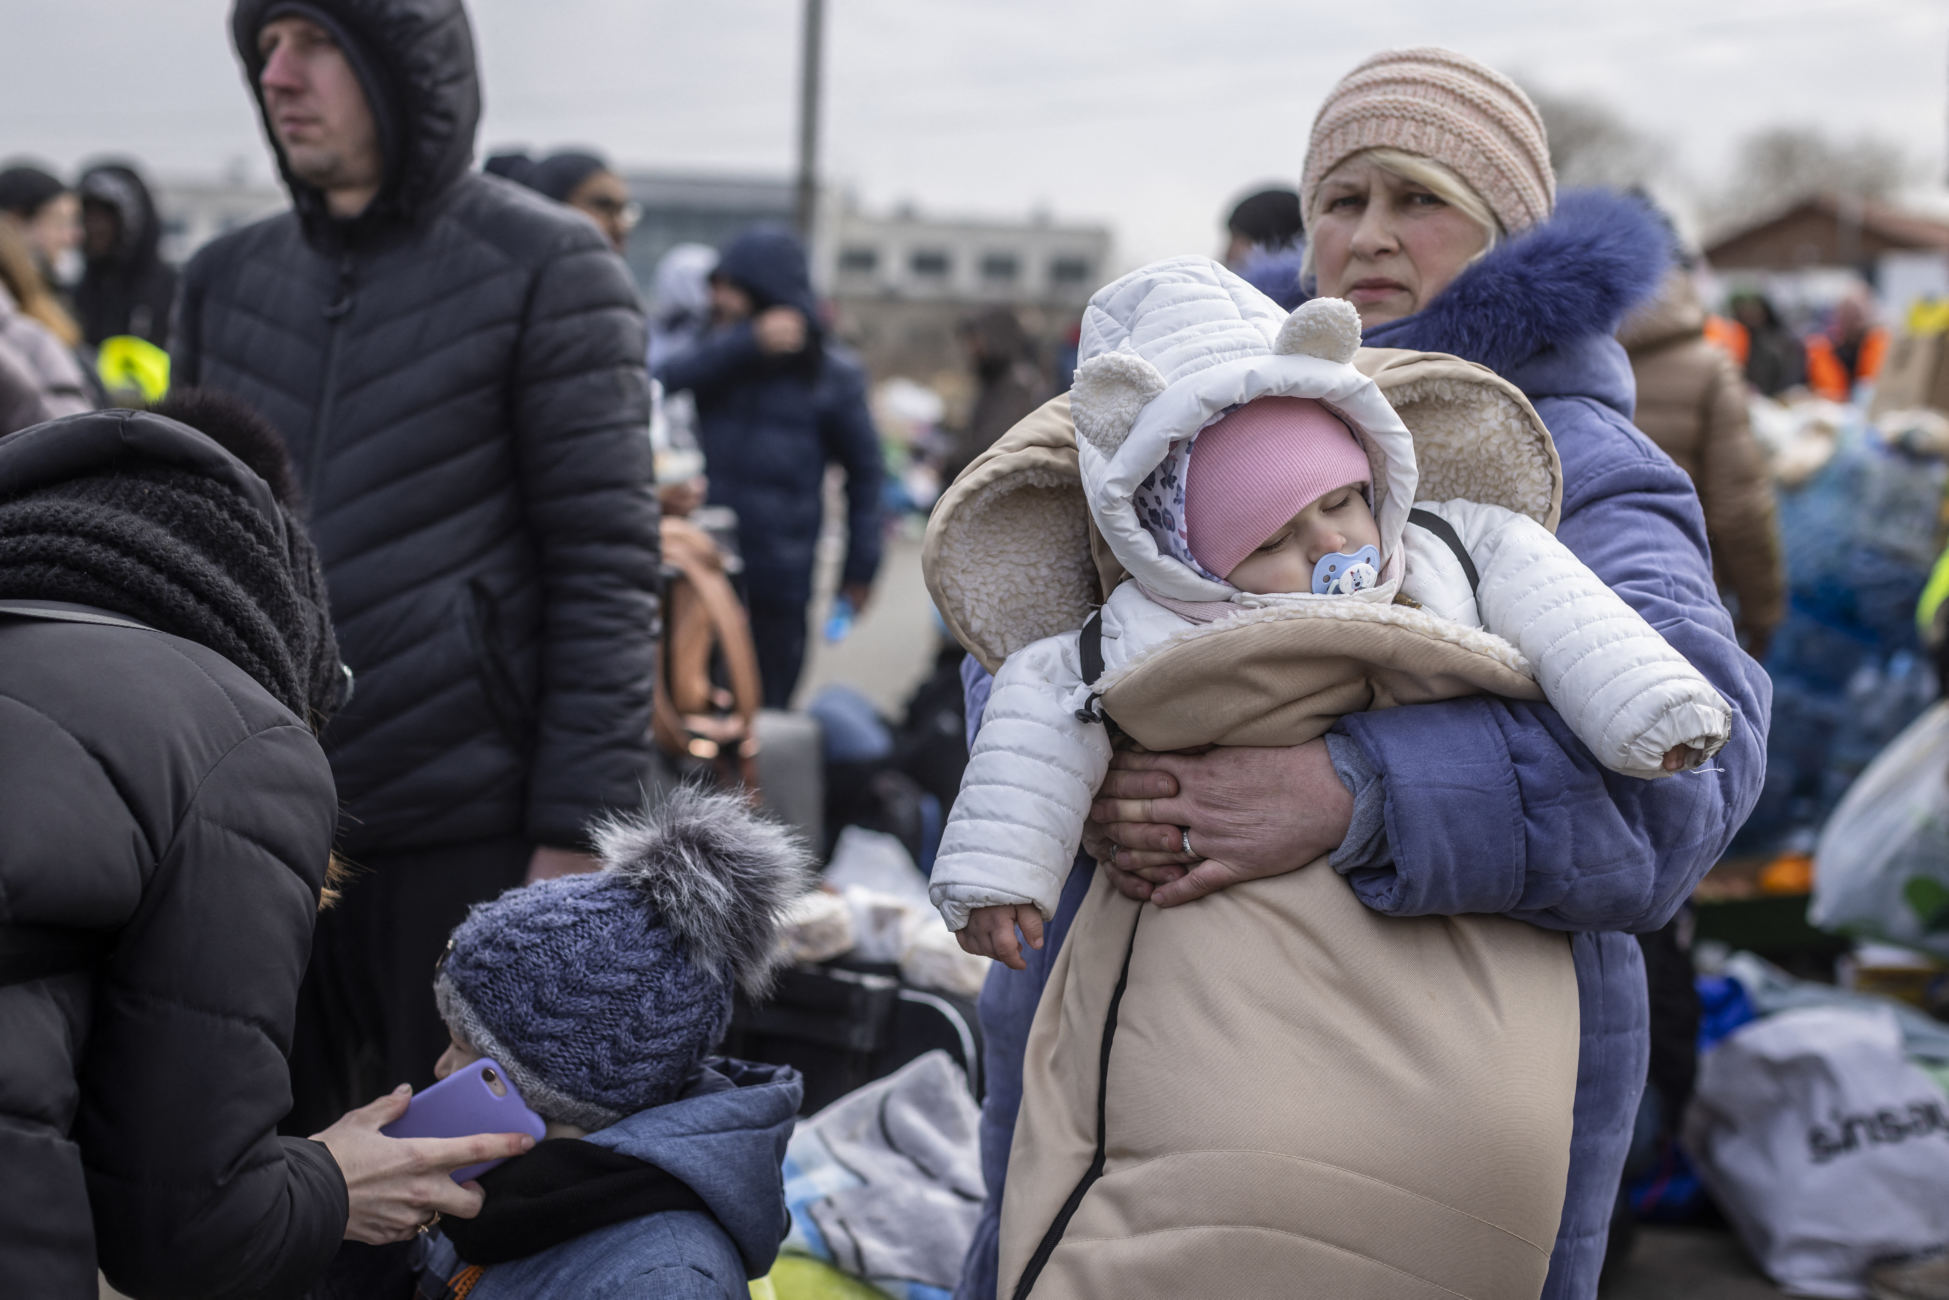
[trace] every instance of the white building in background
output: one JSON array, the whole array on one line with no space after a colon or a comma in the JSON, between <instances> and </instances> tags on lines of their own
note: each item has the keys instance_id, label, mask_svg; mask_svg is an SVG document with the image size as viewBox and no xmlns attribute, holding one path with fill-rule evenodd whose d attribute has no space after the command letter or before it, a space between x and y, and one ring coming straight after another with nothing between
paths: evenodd
<instances>
[{"instance_id":1,"label":"white building in background","mask_svg":"<svg viewBox=\"0 0 1949 1300\"><path fill-rule=\"evenodd\" d=\"M1057 224L1044 212L1019 221L958 219L922 216L909 204L887 215L871 215L845 202L828 207L818 242L815 280L837 297L880 297L919 300L953 300L966 303L998 302L1081 308L1102 279L1111 247L1111 232L1101 225Z\"/></svg>"},{"instance_id":2,"label":"white building in background","mask_svg":"<svg viewBox=\"0 0 1949 1300\"><path fill-rule=\"evenodd\" d=\"M965 367L955 337L956 325L971 313L992 305L1010 306L1047 352L1058 348L1096 288L1109 277L1113 235L1106 226L1057 222L1044 212L1020 220L936 218L905 205L887 214L866 213L844 198L824 204L814 254L814 280L833 302L838 332L859 349L876 379L896 374L935 384Z\"/></svg>"}]
</instances>

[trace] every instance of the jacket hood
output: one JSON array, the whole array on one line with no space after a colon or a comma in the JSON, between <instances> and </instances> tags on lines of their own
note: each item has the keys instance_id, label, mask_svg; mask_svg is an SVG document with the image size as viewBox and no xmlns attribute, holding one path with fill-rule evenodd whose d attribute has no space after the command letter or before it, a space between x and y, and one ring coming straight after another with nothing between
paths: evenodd
<instances>
[{"instance_id":1,"label":"jacket hood","mask_svg":"<svg viewBox=\"0 0 1949 1300\"><path fill-rule=\"evenodd\" d=\"M652 315L660 322L701 322L708 319L711 308L709 279L718 262L717 251L698 242L675 245L659 259L653 276L651 290Z\"/></svg>"},{"instance_id":2,"label":"jacket hood","mask_svg":"<svg viewBox=\"0 0 1949 1300\"><path fill-rule=\"evenodd\" d=\"M1566 348L1593 335L1608 341L1629 312L1656 292L1671 261L1671 235L1654 210L1638 200L1602 191L1584 190L1560 194L1555 214L1548 220L1504 241L1455 279L1421 311L1367 331L1369 346L1447 352L1506 375L1552 348Z\"/></svg>"},{"instance_id":3,"label":"jacket hood","mask_svg":"<svg viewBox=\"0 0 1949 1300\"><path fill-rule=\"evenodd\" d=\"M1042 638L1077 630L1127 575L1101 533L1092 527L1068 393L1028 414L957 477L930 514L922 561L930 594L949 633L993 672L1008 655ZM1362 348L1352 364L1371 379L1412 436L1419 497L1436 503L1459 498L1503 506L1554 530L1560 507L1563 473L1549 432L1521 388L1483 367L1451 356Z\"/></svg>"},{"instance_id":4,"label":"jacket hood","mask_svg":"<svg viewBox=\"0 0 1949 1300\"><path fill-rule=\"evenodd\" d=\"M1618 341L1630 352L1636 352L1699 336L1703 333L1705 313L1691 275L1681 268L1675 266L1667 275L1655 297L1636 308L1626 319L1617 332Z\"/></svg>"},{"instance_id":5,"label":"jacket hood","mask_svg":"<svg viewBox=\"0 0 1949 1300\"><path fill-rule=\"evenodd\" d=\"M119 219L120 235L116 248L105 257L92 261L127 266L135 266L157 261L160 236L160 224L152 195L139 174L131 167L119 164L99 164L82 173L76 188L83 202L104 203L114 211Z\"/></svg>"},{"instance_id":6,"label":"jacket hood","mask_svg":"<svg viewBox=\"0 0 1949 1300\"><path fill-rule=\"evenodd\" d=\"M1417 487L1412 436L1371 379L1350 364L1361 342L1357 311L1340 299L1314 299L1288 314L1252 286L1208 257L1183 256L1141 268L1098 290L1085 312L1071 402L1082 481L1094 523L1125 570L1155 596L1200 603L1238 600L1242 594L1228 583L1212 581L1160 551L1132 505L1136 489L1179 445L1230 409L1264 396L1317 399L1346 422L1369 455L1383 558L1381 583L1355 598L1391 601L1401 574L1400 541Z\"/></svg>"},{"instance_id":7,"label":"jacket hood","mask_svg":"<svg viewBox=\"0 0 1949 1300\"><path fill-rule=\"evenodd\" d=\"M817 304L811 285L805 248L797 236L782 226L763 225L742 232L723 247L712 275L730 282L752 296L759 310L780 305L798 308L815 327L818 321Z\"/></svg>"},{"instance_id":8,"label":"jacket hood","mask_svg":"<svg viewBox=\"0 0 1949 1300\"><path fill-rule=\"evenodd\" d=\"M330 221L322 193L293 175L268 119L259 83L265 62L256 49L258 32L272 19L289 16L311 19L333 35L357 74L376 119L384 162L384 178L379 195L361 222L412 221L469 169L481 108L480 88L473 34L461 0L237 0L231 16L232 38L286 187L308 230Z\"/></svg>"},{"instance_id":9,"label":"jacket hood","mask_svg":"<svg viewBox=\"0 0 1949 1300\"><path fill-rule=\"evenodd\" d=\"M175 420L147 412L110 410L80 414L49 422L0 438L0 499L136 462L186 470L217 481L241 496L282 535L288 524L268 483L210 437Z\"/></svg>"},{"instance_id":10,"label":"jacket hood","mask_svg":"<svg viewBox=\"0 0 1949 1300\"><path fill-rule=\"evenodd\" d=\"M678 1100L642 1111L586 1136L586 1141L657 1165L695 1190L736 1245L751 1277L764 1274L789 1229L781 1169L804 1090L798 1073L789 1067L720 1059L706 1064L693 1084Z\"/></svg>"}]
</instances>

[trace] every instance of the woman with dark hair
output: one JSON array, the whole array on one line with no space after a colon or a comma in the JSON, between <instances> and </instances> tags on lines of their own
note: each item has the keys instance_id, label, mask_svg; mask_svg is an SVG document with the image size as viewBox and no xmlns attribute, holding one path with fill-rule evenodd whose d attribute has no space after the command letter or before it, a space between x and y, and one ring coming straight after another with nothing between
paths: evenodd
<instances>
[{"instance_id":1,"label":"woman with dark hair","mask_svg":"<svg viewBox=\"0 0 1949 1300\"><path fill-rule=\"evenodd\" d=\"M16 163L0 170L0 226L11 227L24 241L42 277L50 282L71 280L73 259L81 238L79 200L67 184L43 168L26 163Z\"/></svg>"}]
</instances>

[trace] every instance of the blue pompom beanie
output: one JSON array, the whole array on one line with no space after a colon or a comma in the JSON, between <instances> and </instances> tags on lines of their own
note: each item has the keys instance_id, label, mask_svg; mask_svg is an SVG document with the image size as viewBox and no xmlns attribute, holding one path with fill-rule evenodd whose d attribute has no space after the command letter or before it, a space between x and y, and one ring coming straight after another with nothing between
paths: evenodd
<instances>
[{"instance_id":1,"label":"blue pompom beanie","mask_svg":"<svg viewBox=\"0 0 1949 1300\"><path fill-rule=\"evenodd\" d=\"M545 1118L594 1130L676 1098L725 1030L735 988L762 994L778 961L780 917L807 885L809 856L788 830L758 816L737 796L684 787L673 793L660 810L603 824L595 834L603 870L521 886L474 908L453 934L434 985L440 1011L453 1037L501 1064L529 1106Z\"/></svg>"}]
</instances>

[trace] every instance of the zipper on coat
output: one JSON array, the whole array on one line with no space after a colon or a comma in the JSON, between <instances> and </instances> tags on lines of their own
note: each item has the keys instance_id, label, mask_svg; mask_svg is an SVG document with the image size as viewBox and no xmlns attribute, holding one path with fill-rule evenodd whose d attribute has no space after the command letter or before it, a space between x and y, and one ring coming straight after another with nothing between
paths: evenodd
<instances>
[{"instance_id":1,"label":"zipper on coat","mask_svg":"<svg viewBox=\"0 0 1949 1300\"><path fill-rule=\"evenodd\" d=\"M1140 907L1133 921L1118 979L1106 1012L1099 1054L1099 1080L1096 1107L1096 1138L1093 1159L1062 1207L1026 1266L1013 1294L1013 1300L1026 1300L1087 1193L1105 1171L1107 1148L1107 1099L1108 1071L1121 1000L1127 987L1128 973L1137 929L1145 909Z\"/></svg>"},{"instance_id":2,"label":"zipper on coat","mask_svg":"<svg viewBox=\"0 0 1949 1300\"><path fill-rule=\"evenodd\" d=\"M322 308L328 330L323 371L323 392L313 420L307 478L302 488L313 504L320 500L327 439L335 399L337 362L343 322L354 306L355 260L351 250L339 254L335 297Z\"/></svg>"}]
</instances>

